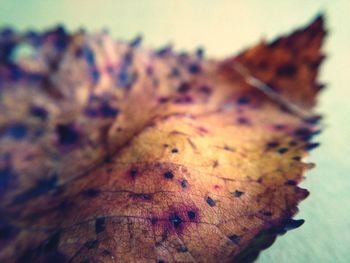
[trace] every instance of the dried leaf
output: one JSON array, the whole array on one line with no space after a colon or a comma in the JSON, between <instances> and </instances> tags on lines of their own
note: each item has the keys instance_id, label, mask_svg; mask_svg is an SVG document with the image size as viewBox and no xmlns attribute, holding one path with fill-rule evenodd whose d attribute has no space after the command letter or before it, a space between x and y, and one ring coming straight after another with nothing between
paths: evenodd
<instances>
[{"instance_id":1,"label":"dried leaf","mask_svg":"<svg viewBox=\"0 0 350 263\"><path fill-rule=\"evenodd\" d=\"M40 34L33 32L19 34L7 29L3 30L0 39L0 83L1 87L0 118L0 262L249 262L255 259L259 251L272 243L276 235L300 226L304 221L290 219L297 211L297 204L309 194L297 186L302 179L304 171L313 165L301 162L307 151L317 146L310 138L319 132L316 124L319 118L311 112L320 86L315 79L320 62L323 58L320 48L324 33L322 17L318 17L310 26L269 43L263 42L239 55L223 61L204 59L202 49L193 54L178 54L168 47L153 51L139 47L141 37L129 42L115 42L105 33L90 35L84 32L68 35L62 27Z\"/></svg>"}]
</instances>

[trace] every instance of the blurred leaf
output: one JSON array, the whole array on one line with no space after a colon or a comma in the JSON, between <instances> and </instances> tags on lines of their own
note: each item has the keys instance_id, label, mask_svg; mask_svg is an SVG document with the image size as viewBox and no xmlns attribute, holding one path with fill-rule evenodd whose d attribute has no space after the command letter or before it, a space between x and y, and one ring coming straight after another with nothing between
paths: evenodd
<instances>
[{"instance_id":1,"label":"blurred leaf","mask_svg":"<svg viewBox=\"0 0 350 263\"><path fill-rule=\"evenodd\" d=\"M317 124L319 117L311 112L320 86L316 81L317 70L323 57L320 47L325 34L322 17L318 17L312 25L269 43L264 42L236 56L221 61L204 58L202 48L194 54L175 53L170 46L154 51L139 47L141 38L126 42L115 42L105 33L92 35L82 32L70 35L61 27L42 33L31 32L19 34L8 29L2 31L0 39L0 84L1 92L0 111L0 262L250 262L280 234L300 226L304 221L290 219L297 211L297 205L309 192L296 186L302 180L304 171L313 165L301 162L307 151L319 145L310 141L318 131ZM12 54L21 44L30 45L33 49L30 56L17 56L14 62Z\"/></svg>"}]
</instances>

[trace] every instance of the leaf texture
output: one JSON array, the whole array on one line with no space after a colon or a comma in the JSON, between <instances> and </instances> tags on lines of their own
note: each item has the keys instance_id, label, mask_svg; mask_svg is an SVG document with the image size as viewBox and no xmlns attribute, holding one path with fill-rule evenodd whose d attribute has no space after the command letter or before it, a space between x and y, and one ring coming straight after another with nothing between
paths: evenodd
<instances>
[{"instance_id":1,"label":"leaf texture","mask_svg":"<svg viewBox=\"0 0 350 263\"><path fill-rule=\"evenodd\" d=\"M297 211L297 204L308 195L307 190L298 187L305 171L314 165L301 162L304 156L319 144L311 142L312 137L320 131L316 124L320 118L311 111L321 84L316 82L317 70L324 56L320 49L325 32L321 15L307 27L271 42L263 42L235 56L222 60L205 59L202 50L197 50L194 54L176 53L169 46L154 51L140 47L140 36L129 42L115 41L105 33L91 34L81 31L70 35L61 27L43 33L31 32L20 34L8 29L2 31L0 41L0 258L2 262L250 262L280 234L301 225L304 221L291 219Z\"/></svg>"}]
</instances>

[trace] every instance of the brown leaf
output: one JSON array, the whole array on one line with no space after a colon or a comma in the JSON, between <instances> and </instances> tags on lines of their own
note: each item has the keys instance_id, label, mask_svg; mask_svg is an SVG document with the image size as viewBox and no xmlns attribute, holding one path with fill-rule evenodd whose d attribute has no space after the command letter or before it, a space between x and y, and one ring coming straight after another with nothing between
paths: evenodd
<instances>
[{"instance_id":1,"label":"brown leaf","mask_svg":"<svg viewBox=\"0 0 350 263\"><path fill-rule=\"evenodd\" d=\"M320 16L310 26L269 43L262 43L235 57L222 61L204 59L200 51L195 54L177 54L168 47L153 51L138 47L139 37L131 42L115 42L105 33L90 35L83 32L69 35L61 28L39 34L19 34L11 32L1 35L1 56L0 75L1 79L0 128L0 261L5 262L248 262L255 259L259 251L272 243L276 235L300 226L304 221L290 219L297 211L297 204L309 194L297 186L302 179L304 171L313 165L301 162L307 151L317 146L311 139L318 131L316 124L319 118L311 112L319 86L315 80L318 67L323 57L319 50L324 36L323 20ZM34 54L30 57L15 57L10 55L22 45L30 45Z\"/></svg>"}]
</instances>

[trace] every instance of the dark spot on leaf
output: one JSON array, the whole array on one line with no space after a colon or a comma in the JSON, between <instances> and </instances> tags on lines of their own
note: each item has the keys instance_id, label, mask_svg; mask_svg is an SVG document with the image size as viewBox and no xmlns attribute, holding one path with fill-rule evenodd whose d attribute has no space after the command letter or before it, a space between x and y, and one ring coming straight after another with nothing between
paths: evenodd
<instances>
[{"instance_id":1,"label":"dark spot on leaf","mask_svg":"<svg viewBox=\"0 0 350 263\"><path fill-rule=\"evenodd\" d=\"M276 151L280 154L283 154L287 152L288 150L288 148L280 148Z\"/></svg>"},{"instance_id":2,"label":"dark spot on leaf","mask_svg":"<svg viewBox=\"0 0 350 263\"><path fill-rule=\"evenodd\" d=\"M262 213L264 216L268 216L269 217L273 215L274 214L270 211L262 211Z\"/></svg>"},{"instance_id":3,"label":"dark spot on leaf","mask_svg":"<svg viewBox=\"0 0 350 263\"><path fill-rule=\"evenodd\" d=\"M167 97L161 97L158 99L159 103L163 104L168 102L169 100L169 98Z\"/></svg>"},{"instance_id":4,"label":"dark spot on leaf","mask_svg":"<svg viewBox=\"0 0 350 263\"><path fill-rule=\"evenodd\" d=\"M310 129L306 128L299 128L294 131L295 136L296 136L301 139L305 141L309 141L313 136L314 134Z\"/></svg>"},{"instance_id":5,"label":"dark spot on leaf","mask_svg":"<svg viewBox=\"0 0 350 263\"><path fill-rule=\"evenodd\" d=\"M317 70L321 63L322 63L323 59L323 57L319 58L313 61L309 61L308 65L311 71L312 70Z\"/></svg>"},{"instance_id":6,"label":"dark spot on leaf","mask_svg":"<svg viewBox=\"0 0 350 263\"><path fill-rule=\"evenodd\" d=\"M90 188L86 190L81 193L86 197L91 198L97 197L100 192L98 189Z\"/></svg>"},{"instance_id":7,"label":"dark spot on leaf","mask_svg":"<svg viewBox=\"0 0 350 263\"><path fill-rule=\"evenodd\" d=\"M182 188L186 188L188 183L187 180L183 179L181 182L181 186Z\"/></svg>"},{"instance_id":8,"label":"dark spot on leaf","mask_svg":"<svg viewBox=\"0 0 350 263\"><path fill-rule=\"evenodd\" d=\"M182 245L180 245L177 249L178 252L182 253L186 253L188 250L188 248L186 246Z\"/></svg>"},{"instance_id":9,"label":"dark spot on leaf","mask_svg":"<svg viewBox=\"0 0 350 263\"><path fill-rule=\"evenodd\" d=\"M2 135L5 136L11 137L17 140L21 140L22 139L26 136L27 132L27 127L22 123L14 123L9 126L3 131Z\"/></svg>"},{"instance_id":10,"label":"dark spot on leaf","mask_svg":"<svg viewBox=\"0 0 350 263\"><path fill-rule=\"evenodd\" d=\"M190 87L190 84L187 82L182 82L178 88L177 91L180 93L184 93L188 91L189 91Z\"/></svg>"},{"instance_id":11,"label":"dark spot on leaf","mask_svg":"<svg viewBox=\"0 0 350 263\"><path fill-rule=\"evenodd\" d=\"M77 58L81 58L82 57L84 52L83 53L83 48L79 47L77 49L76 47L74 54Z\"/></svg>"},{"instance_id":12,"label":"dark spot on leaf","mask_svg":"<svg viewBox=\"0 0 350 263\"><path fill-rule=\"evenodd\" d=\"M152 200L152 196L151 194L139 193L130 193L130 195L129 196L135 200L143 200L147 201Z\"/></svg>"},{"instance_id":13,"label":"dark spot on leaf","mask_svg":"<svg viewBox=\"0 0 350 263\"><path fill-rule=\"evenodd\" d=\"M135 178L138 174L138 170L134 169L132 169L129 171L129 175L133 178Z\"/></svg>"},{"instance_id":14,"label":"dark spot on leaf","mask_svg":"<svg viewBox=\"0 0 350 263\"><path fill-rule=\"evenodd\" d=\"M175 228L179 228L181 225L183 221L182 220L179 215L178 216L175 212L175 214L172 214L169 219L171 223Z\"/></svg>"},{"instance_id":15,"label":"dark spot on leaf","mask_svg":"<svg viewBox=\"0 0 350 263\"><path fill-rule=\"evenodd\" d=\"M13 64L10 64L8 67L10 75L10 79L14 81L18 81L19 80L23 77L25 73L23 69L17 65Z\"/></svg>"},{"instance_id":16,"label":"dark spot on leaf","mask_svg":"<svg viewBox=\"0 0 350 263\"><path fill-rule=\"evenodd\" d=\"M286 183L286 185L294 186L297 185L297 182L293 180L287 180Z\"/></svg>"},{"instance_id":17,"label":"dark spot on leaf","mask_svg":"<svg viewBox=\"0 0 350 263\"><path fill-rule=\"evenodd\" d=\"M238 198L244 194L244 192L237 190L236 190L232 193L233 195L233 196Z\"/></svg>"},{"instance_id":18,"label":"dark spot on leaf","mask_svg":"<svg viewBox=\"0 0 350 263\"><path fill-rule=\"evenodd\" d=\"M100 72L95 68L94 68L90 70L90 74L92 79L94 83L97 83L99 81L100 77Z\"/></svg>"},{"instance_id":19,"label":"dark spot on leaf","mask_svg":"<svg viewBox=\"0 0 350 263\"><path fill-rule=\"evenodd\" d=\"M273 82L267 82L266 84L267 86L270 90L275 92L278 93L279 91L275 83Z\"/></svg>"},{"instance_id":20,"label":"dark spot on leaf","mask_svg":"<svg viewBox=\"0 0 350 263\"><path fill-rule=\"evenodd\" d=\"M246 97L240 97L239 99L238 97L237 103L241 105L244 105L249 103L249 99Z\"/></svg>"},{"instance_id":21,"label":"dark spot on leaf","mask_svg":"<svg viewBox=\"0 0 350 263\"><path fill-rule=\"evenodd\" d=\"M106 257L111 255L110 251L106 249L104 249L101 254L102 254L102 256Z\"/></svg>"},{"instance_id":22,"label":"dark spot on leaf","mask_svg":"<svg viewBox=\"0 0 350 263\"><path fill-rule=\"evenodd\" d=\"M79 138L79 134L73 126L72 124L58 124L56 127L56 131L58 135L59 143L63 145L70 145L76 143Z\"/></svg>"},{"instance_id":23,"label":"dark spot on leaf","mask_svg":"<svg viewBox=\"0 0 350 263\"><path fill-rule=\"evenodd\" d=\"M305 220L301 219L296 220L292 219L286 219L285 221L284 219L283 226L284 224L284 229L288 231L289 230L295 229L299 227L303 224L304 224Z\"/></svg>"},{"instance_id":24,"label":"dark spot on leaf","mask_svg":"<svg viewBox=\"0 0 350 263\"><path fill-rule=\"evenodd\" d=\"M173 179L174 175L172 172L173 171L167 171L162 175L167 179Z\"/></svg>"},{"instance_id":25,"label":"dark spot on leaf","mask_svg":"<svg viewBox=\"0 0 350 263\"><path fill-rule=\"evenodd\" d=\"M117 85L122 88L126 88L129 89L134 83L137 80L138 76L137 72L129 72L129 70L125 67L127 66L123 66L117 75Z\"/></svg>"},{"instance_id":26,"label":"dark spot on leaf","mask_svg":"<svg viewBox=\"0 0 350 263\"><path fill-rule=\"evenodd\" d=\"M142 36L140 35L137 36L132 40L129 42L129 46L133 48L137 47L141 44L142 40Z\"/></svg>"},{"instance_id":27,"label":"dark spot on leaf","mask_svg":"<svg viewBox=\"0 0 350 263\"><path fill-rule=\"evenodd\" d=\"M160 57L170 54L172 50L172 45L167 45L161 48L156 51L156 55L160 56Z\"/></svg>"},{"instance_id":28,"label":"dark spot on leaf","mask_svg":"<svg viewBox=\"0 0 350 263\"><path fill-rule=\"evenodd\" d=\"M175 99L175 103L182 104L186 104L191 103L193 102L193 98L190 96L182 96L182 97Z\"/></svg>"},{"instance_id":29,"label":"dark spot on leaf","mask_svg":"<svg viewBox=\"0 0 350 263\"><path fill-rule=\"evenodd\" d=\"M105 223L105 218L103 217L99 217L101 218L97 218L95 222L95 230L96 234L98 234L104 231L106 226Z\"/></svg>"},{"instance_id":30,"label":"dark spot on leaf","mask_svg":"<svg viewBox=\"0 0 350 263\"><path fill-rule=\"evenodd\" d=\"M238 235L234 234L230 235L229 234L228 238L230 241L236 244L238 244L240 240L240 237Z\"/></svg>"},{"instance_id":31,"label":"dark spot on leaf","mask_svg":"<svg viewBox=\"0 0 350 263\"><path fill-rule=\"evenodd\" d=\"M196 213L193 211L189 211L188 210L187 215L190 220L194 220L196 217Z\"/></svg>"},{"instance_id":32,"label":"dark spot on leaf","mask_svg":"<svg viewBox=\"0 0 350 263\"><path fill-rule=\"evenodd\" d=\"M198 58L203 58L204 56L204 49L202 47L198 47L200 48L197 48L195 53Z\"/></svg>"},{"instance_id":33,"label":"dark spot on leaf","mask_svg":"<svg viewBox=\"0 0 350 263\"><path fill-rule=\"evenodd\" d=\"M67 46L69 41L69 37L66 32L65 28L61 25L58 25L52 32L55 36L55 38L54 45L56 49L60 51L64 51L65 50Z\"/></svg>"},{"instance_id":34,"label":"dark spot on leaf","mask_svg":"<svg viewBox=\"0 0 350 263\"><path fill-rule=\"evenodd\" d=\"M142 198L145 200L152 200L152 195L150 194L142 194Z\"/></svg>"},{"instance_id":35,"label":"dark spot on leaf","mask_svg":"<svg viewBox=\"0 0 350 263\"><path fill-rule=\"evenodd\" d=\"M116 117L118 115L119 111L120 110L111 106L106 102L104 103L103 103L100 109L101 113L103 117Z\"/></svg>"},{"instance_id":36,"label":"dark spot on leaf","mask_svg":"<svg viewBox=\"0 0 350 263\"><path fill-rule=\"evenodd\" d=\"M176 77L180 76L180 70L178 68L174 67L175 68L172 68L170 75L170 77Z\"/></svg>"},{"instance_id":37,"label":"dark spot on leaf","mask_svg":"<svg viewBox=\"0 0 350 263\"><path fill-rule=\"evenodd\" d=\"M199 89L199 91L205 94L210 94L212 91L210 87L206 85L202 85Z\"/></svg>"},{"instance_id":38,"label":"dark spot on leaf","mask_svg":"<svg viewBox=\"0 0 350 263\"><path fill-rule=\"evenodd\" d=\"M206 203L207 202L209 206L213 207L217 204L216 203L212 198L208 196L206 199Z\"/></svg>"},{"instance_id":39,"label":"dark spot on leaf","mask_svg":"<svg viewBox=\"0 0 350 263\"><path fill-rule=\"evenodd\" d=\"M189 65L188 70L191 74L198 74L201 70L200 64L199 66L197 63L193 63Z\"/></svg>"},{"instance_id":40,"label":"dark spot on leaf","mask_svg":"<svg viewBox=\"0 0 350 263\"><path fill-rule=\"evenodd\" d=\"M257 65L260 70L266 70L268 67L269 66L267 61L266 60L262 60L257 64L259 65Z\"/></svg>"},{"instance_id":41,"label":"dark spot on leaf","mask_svg":"<svg viewBox=\"0 0 350 263\"><path fill-rule=\"evenodd\" d=\"M133 58L133 54L132 52L128 52L126 53L125 54L123 60L124 66L128 66L132 64Z\"/></svg>"},{"instance_id":42,"label":"dark spot on leaf","mask_svg":"<svg viewBox=\"0 0 350 263\"><path fill-rule=\"evenodd\" d=\"M305 148L309 151L314 149L318 147L320 144L318 143L311 143L307 144Z\"/></svg>"},{"instance_id":43,"label":"dark spot on leaf","mask_svg":"<svg viewBox=\"0 0 350 263\"><path fill-rule=\"evenodd\" d=\"M296 161L300 161L301 159L301 157L299 156L295 156L291 158Z\"/></svg>"},{"instance_id":44,"label":"dark spot on leaf","mask_svg":"<svg viewBox=\"0 0 350 263\"><path fill-rule=\"evenodd\" d=\"M304 119L305 122L311 124L318 124L319 122L322 118L322 116L317 115L315 116L314 116Z\"/></svg>"},{"instance_id":45,"label":"dark spot on leaf","mask_svg":"<svg viewBox=\"0 0 350 263\"><path fill-rule=\"evenodd\" d=\"M320 84L316 83L316 85L314 82L313 87L316 91L324 90L322 89L324 89L326 85L324 84Z\"/></svg>"},{"instance_id":46,"label":"dark spot on leaf","mask_svg":"<svg viewBox=\"0 0 350 263\"><path fill-rule=\"evenodd\" d=\"M295 65L291 64L286 64L279 67L278 67L276 72L278 76L283 77L293 77L296 73L297 69Z\"/></svg>"},{"instance_id":47,"label":"dark spot on leaf","mask_svg":"<svg viewBox=\"0 0 350 263\"><path fill-rule=\"evenodd\" d=\"M285 129L287 127L283 124L276 124L274 127L275 130L280 131Z\"/></svg>"},{"instance_id":48,"label":"dark spot on leaf","mask_svg":"<svg viewBox=\"0 0 350 263\"><path fill-rule=\"evenodd\" d=\"M238 123L244 125L249 125L250 123L249 119L248 119L245 117L239 117L237 120Z\"/></svg>"},{"instance_id":49,"label":"dark spot on leaf","mask_svg":"<svg viewBox=\"0 0 350 263\"><path fill-rule=\"evenodd\" d=\"M173 153L178 153L178 149L176 148L174 148L170 151Z\"/></svg>"},{"instance_id":50,"label":"dark spot on leaf","mask_svg":"<svg viewBox=\"0 0 350 263\"><path fill-rule=\"evenodd\" d=\"M98 240L91 240L87 241L84 245L87 249L91 249L96 248L98 244Z\"/></svg>"},{"instance_id":51,"label":"dark spot on leaf","mask_svg":"<svg viewBox=\"0 0 350 263\"><path fill-rule=\"evenodd\" d=\"M266 147L267 145L267 148L274 148L280 145L279 144L279 143L274 141L272 142L267 143Z\"/></svg>"},{"instance_id":52,"label":"dark spot on leaf","mask_svg":"<svg viewBox=\"0 0 350 263\"><path fill-rule=\"evenodd\" d=\"M158 218L156 217L151 217L150 222L151 220L152 225L154 225L158 222Z\"/></svg>"},{"instance_id":53,"label":"dark spot on leaf","mask_svg":"<svg viewBox=\"0 0 350 263\"><path fill-rule=\"evenodd\" d=\"M107 163L112 163L112 158L108 153L104 158L104 162Z\"/></svg>"},{"instance_id":54,"label":"dark spot on leaf","mask_svg":"<svg viewBox=\"0 0 350 263\"><path fill-rule=\"evenodd\" d=\"M83 54L87 62L90 66L93 66L95 63L95 57L93 52L91 48L87 46L84 46L83 50L82 51Z\"/></svg>"},{"instance_id":55,"label":"dark spot on leaf","mask_svg":"<svg viewBox=\"0 0 350 263\"><path fill-rule=\"evenodd\" d=\"M225 145L224 148L224 150L232 152L236 151L235 150L235 149L227 145Z\"/></svg>"},{"instance_id":56,"label":"dark spot on leaf","mask_svg":"<svg viewBox=\"0 0 350 263\"><path fill-rule=\"evenodd\" d=\"M42 120L46 120L48 114L46 109L42 107L38 106L33 106L32 108L31 106L30 113L31 115L38 118Z\"/></svg>"}]
</instances>

